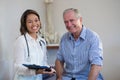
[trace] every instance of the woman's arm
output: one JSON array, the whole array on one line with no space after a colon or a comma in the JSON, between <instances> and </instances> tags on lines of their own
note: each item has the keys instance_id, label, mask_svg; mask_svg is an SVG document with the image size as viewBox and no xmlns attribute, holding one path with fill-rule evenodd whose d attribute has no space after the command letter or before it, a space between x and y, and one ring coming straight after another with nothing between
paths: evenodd
<instances>
[{"instance_id":1,"label":"woman's arm","mask_svg":"<svg viewBox=\"0 0 120 80\"><path fill-rule=\"evenodd\" d=\"M23 38L18 38L15 43L14 48L14 69L16 74L29 75L34 75L35 74L35 70L34 70L29 69L21 64L26 63L25 54L27 51L26 52L26 47L25 42Z\"/></svg>"}]
</instances>

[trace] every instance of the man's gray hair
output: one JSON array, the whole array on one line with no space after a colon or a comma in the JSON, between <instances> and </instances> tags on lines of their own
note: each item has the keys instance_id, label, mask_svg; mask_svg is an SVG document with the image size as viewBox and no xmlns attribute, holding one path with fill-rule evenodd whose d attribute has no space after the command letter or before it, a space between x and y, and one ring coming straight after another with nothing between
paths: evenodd
<instances>
[{"instance_id":1,"label":"man's gray hair","mask_svg":"<svg viewBox=\"0 0 120 80\"><path fill-rule=\"evenodd\" d=\"M75 14L76 18L78 18L82 17L79 10L77 9L71 8L67 8L69 9L64 10L63 15L64 18L64 14L68 12L69 11L73 11Z\"/></svg>"}]
</instances>

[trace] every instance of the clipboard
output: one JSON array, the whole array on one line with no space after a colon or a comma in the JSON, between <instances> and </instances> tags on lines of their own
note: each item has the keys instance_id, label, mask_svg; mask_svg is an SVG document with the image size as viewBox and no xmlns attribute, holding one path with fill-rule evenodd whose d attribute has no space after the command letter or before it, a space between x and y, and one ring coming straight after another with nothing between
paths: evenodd
<instances>
[{"instance_id":1,"label":"clipboard","mask_svg":"<svg viewBox=\"0 0 120 80\"><path fill-rule=\"evenodd\" d=\"M35 64L23 64L24 66L30 69L36 69L34 70L41 69L50 69L50 67L37 65Z\"/></svg>"}]
</instances>

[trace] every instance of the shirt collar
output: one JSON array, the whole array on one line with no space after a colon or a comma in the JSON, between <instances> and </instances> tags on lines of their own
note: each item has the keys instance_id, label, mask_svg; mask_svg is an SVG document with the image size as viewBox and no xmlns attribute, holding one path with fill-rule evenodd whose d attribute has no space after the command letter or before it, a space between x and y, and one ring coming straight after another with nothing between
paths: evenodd
<instances>
[{"instance_id":1,"label":"shirt collar","mask_svg":"<svg viewBox=\"0 0 120 80\"><path fill-rule=\"evenodd\" d=\"M37 38L38 36L37 40L36 40L33 38L27 33L26 34L26 35L28 39L29 40L40 41L38 40L40 39L38 35Z\"/></svg>"},{"instance_id":2,"label":"shirt collar","mask_svg":"<svg viewBox=\"0 0 120 80\"><path fill-rule=\"evenodd\" d=\"M82 38L84 41L86 34L86 27L84 26L82 26L82 30L80 35L79 38ZM71 33L69 31L68 35L69 33L69 38L70 40L74 40L74 39Z\"/></svg>"},{"instance_id":3,"label":"shirt collar","mask_svg":"<svg viewBox=\"0 0 120 80\"><path fill-rule=\"evenodd\" d=\"M83 25L82 30L80 36L82 39L85 39L86 33L86 27L84 26Z\"/></svg>"}]
</instances>

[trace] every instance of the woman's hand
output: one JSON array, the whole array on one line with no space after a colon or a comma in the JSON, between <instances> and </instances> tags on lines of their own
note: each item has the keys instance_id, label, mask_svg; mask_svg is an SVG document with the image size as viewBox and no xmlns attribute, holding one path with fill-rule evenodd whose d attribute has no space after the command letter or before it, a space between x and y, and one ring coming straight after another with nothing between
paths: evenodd
<instances>
[{"instance_id":1,"label":"woman's hand","mask_svg":"<svg viewBox=\"0 0 120 80\"><path fill-rule=\"evenodd\" d=\"M36 69L36 74L43 74L44 70L45 69L38 69L37 71Z\"/></svg>"},{"instance_id":2,"label":"woman's hand","mask_svg":"<svg viewBox=\"0 0 120 80\"><path fill-rule=\"evenodd\" d=\"M52 74L56 73L55 69L51 68L49 69L51 70L47 70L45 69L43 73L44 74Z\"/></svg>"},{"instance_id":3,"label":"woman's hand","mask_svg":"<svg viewBox=\"0 0 120 80\"><path fill-rule=\"evenodd\" d=\"M41 69L36 70L36 74L52 74L56 73L55 69L51 68L49 69L51 70Z\"/></svg>"}]
</instances>

